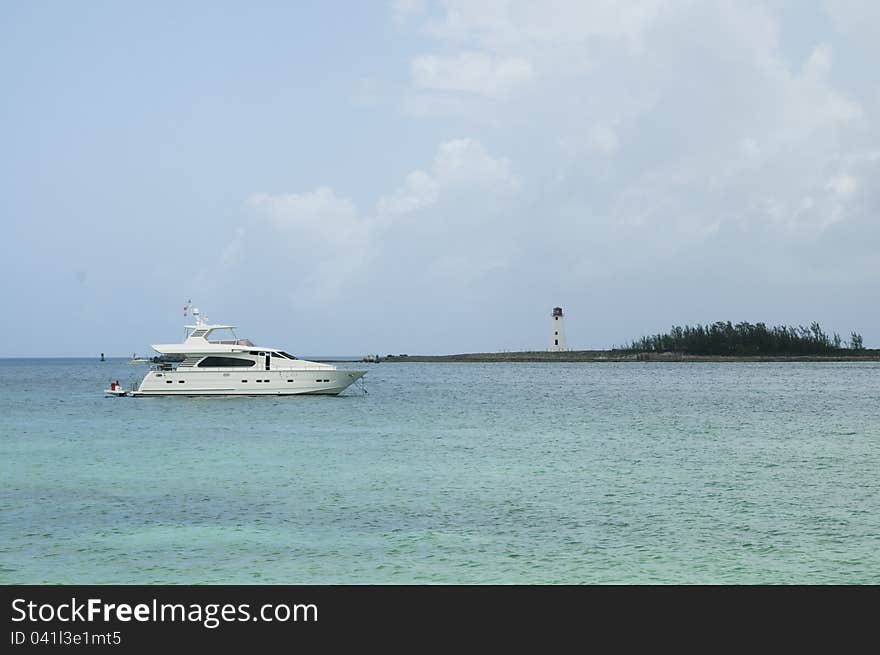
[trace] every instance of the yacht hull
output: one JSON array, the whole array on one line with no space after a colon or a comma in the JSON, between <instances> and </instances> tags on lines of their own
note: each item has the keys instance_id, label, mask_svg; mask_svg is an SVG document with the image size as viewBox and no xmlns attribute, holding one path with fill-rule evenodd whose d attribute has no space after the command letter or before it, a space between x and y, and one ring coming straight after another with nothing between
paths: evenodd
<instances>
[{"instance_id":1,"label":"yacht hull","mask_svg":"<svg viewBox=\"0 0 880 655\"><path fill-rule=\"evenodd\" d=\"M362 370L332 370L312 369L257 371L224 371L191 369L183 370L177 369L169 371L150 371L132 396L271 396L298 395L339 395L367 372Z\"/></svg>"}]
</instances>

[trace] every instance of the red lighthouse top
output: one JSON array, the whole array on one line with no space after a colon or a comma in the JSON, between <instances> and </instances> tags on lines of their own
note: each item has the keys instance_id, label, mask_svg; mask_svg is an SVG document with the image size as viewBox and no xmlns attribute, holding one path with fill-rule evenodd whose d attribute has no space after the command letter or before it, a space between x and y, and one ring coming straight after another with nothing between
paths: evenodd
<instances>
[{"instance_id":1,"label":"red lighthouse top","mask_svg":"<svg viewBox=\"0 0 880 655\"><path fill-rule=\"evenodd\" d=\"M557 317L559 317L563 316L563 312L561 307L555 307L552 312L552 316Z\"/></svg>"}]
</instances>

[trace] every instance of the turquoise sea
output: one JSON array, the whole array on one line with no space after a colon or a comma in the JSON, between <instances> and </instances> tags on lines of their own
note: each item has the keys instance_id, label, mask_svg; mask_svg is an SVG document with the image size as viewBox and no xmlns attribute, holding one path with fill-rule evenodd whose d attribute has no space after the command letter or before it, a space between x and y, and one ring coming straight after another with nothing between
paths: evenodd
<instances>
[{"instance_id":1,"label":"turquoise sea","mask_svg":"<svg viewBox=\"0 0 880 655\"><path fill-rule=\"evenodd\" d=\"M880 583L880 364L864 363L345 364L368 368L366 395L352 388L341 397L106 399L101 392L110 380L135 381L146 371L123 360L0 359L0 583Z\"/></svg>"}]
</instances>

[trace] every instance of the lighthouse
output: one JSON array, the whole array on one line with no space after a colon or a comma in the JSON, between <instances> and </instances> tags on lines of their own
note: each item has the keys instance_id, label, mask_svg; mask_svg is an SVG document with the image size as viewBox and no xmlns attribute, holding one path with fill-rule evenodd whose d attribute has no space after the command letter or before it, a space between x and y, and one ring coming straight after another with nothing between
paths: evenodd
<instances>
[{"instance_id":1,"label":"lighthouse","mask_svg":"<svg viewBox=\"0 0 880 655\"><path fill-rule=\"evenodd\" d=\"M564 321L563 311L561 307L556 307L552 309L551 322L551 328L550 345L548 349L551 352L559 352L566 351L567 347L565 338Z\"/></svg>"}]
</instances>

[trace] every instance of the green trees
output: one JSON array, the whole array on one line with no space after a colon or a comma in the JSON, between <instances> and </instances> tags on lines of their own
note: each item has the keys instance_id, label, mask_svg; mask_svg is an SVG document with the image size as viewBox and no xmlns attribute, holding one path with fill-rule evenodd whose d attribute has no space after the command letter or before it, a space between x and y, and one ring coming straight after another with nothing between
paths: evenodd
<instances>
[{"instance_id":1,"label":"green trees","mask_svg":"<svg viewBox=\"0 0 880 655\"><path fill-rule=\"evenodd\" d=\"M826 335L817 321L808 326L777 326L769 328L763 323L740 322L734 325L729 321L697 326L673 326L669 332L640 338L622 349L632 352L675 352L698 355L776 355L780 354L803 355L830 354L843 349L840 334ZM862 337L853 331L850 341L850 350L864 350Z\"/></svg>"},{"instance_id":2,"label":"green trees","mask_svg":"<svg viewBox=\"0 0 880 655\"><path fill-rule=\"evenodd\" d=\"M858 351L860 350L864 350L863 341L861 335L853 331L851 334L850 349Z\"/></svg>"}]
</instances>

